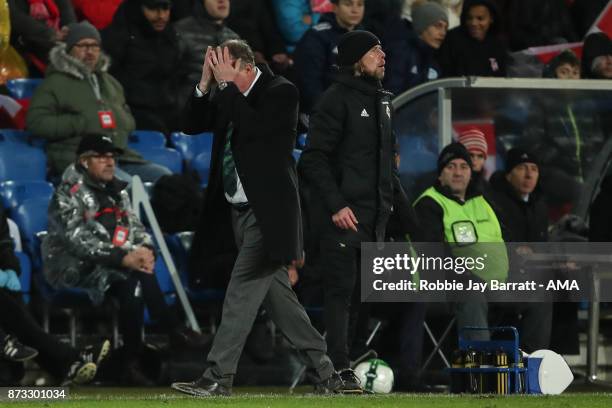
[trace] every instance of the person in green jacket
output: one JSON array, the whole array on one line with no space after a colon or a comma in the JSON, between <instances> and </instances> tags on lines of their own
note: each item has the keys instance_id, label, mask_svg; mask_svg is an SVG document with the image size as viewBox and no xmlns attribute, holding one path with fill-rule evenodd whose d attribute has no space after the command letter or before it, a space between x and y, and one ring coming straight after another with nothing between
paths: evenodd
<instances>
[{"instance_id":1,"label":"person in green jacket","mask_svg":"<svg viewBox=\"0 0 612 408\"><path fill-rule=\"evenodd\" d=\"M145 181L154 182L163 175L171 173L167 168L144 160L138 153L127 148L128 136L135 128L135 121L125 100L123 89L117 80L107 73L111 60L101 51L99 33L89 22L70 24L65 44L61 42L50 51L50 63L44 80L33 95L26 119L26 128L35 136L47 140L46 149L52 177L61 175L65 168L73 162L77 147L85 135L100 135L110 137L124 152L119 159L119 165L122 171L117 171L117 176L128 181L131 175L138 175Z\"/></svg>"}]
</instances>

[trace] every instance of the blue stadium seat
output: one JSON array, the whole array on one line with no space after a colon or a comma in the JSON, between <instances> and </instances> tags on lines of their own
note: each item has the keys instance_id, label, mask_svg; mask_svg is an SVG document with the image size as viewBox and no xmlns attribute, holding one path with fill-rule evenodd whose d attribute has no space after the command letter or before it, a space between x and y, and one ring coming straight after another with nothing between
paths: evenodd
<instances>
[{"instance_id":1,"label":"blue stadium seat","mask_svg":"<svg viewBox=\"0 0 612 408\"><path fill-rule=\"evenodd\" d=\"M179 174L182 172L183 165L181 155L177 150L170 148L150 148L140 151L143 158L154 163L167 167L172 173Z\"/></svg>"},{"instance_id":2,"label":"blue stadium seat","mask_svg":"<svg viewBox=\"0 0 612 408\"><path fill-rule=\"evenodd\" d=\"M296 163L298 162L302 152L302 150L298 149L294 149L293 152L293 156Z\"/></svg>"},{"instance_id":3,"label":"blue stadium seat","mask_svg":"<svg viewBox=\"0 0 612 408\"><path fill-rule=\"evenodd\" d=\"M206 187L208 183L210 170L211 152L209 151L204 151L195 156L195 157L191 162L191 168L197 172L200 179L200 183L202 187Z\"/></svg>"},{"instance_id":4,"label":"blue stadium seat","mask_svg":"<svg viewBox=\"0 0 612 408\"><path fill-rule=\"evenodd\" d=\"M46 142L44 139L38 138L33 136L29 131L18 129L0 129L0 142L7 142L18 143L32 146L37 148L44 149Z\"/></svg>"},{"instance_id":5,"label":"blue stadium seat","mask_svg":"<svg viewBox=\"0 0 612 408\"><path fill-rule=\"evenodd\" d=\"M21 272L20 276L21 292L25 303L29 303L30 298L31 284L31 276L32 268L31 264L30 259L26 253L20 252L14 252L20 262L20 266Z\"/></svg>"},{"instance_id":6,"label":"blue stadium seat","mask_svg":"<svg viewBox=\"0 0 612 408\"><path fill-rule=\"evenodd\" d=\"M213 134L208 132L195 135L188 135L181 132L175 132L171 134L171 140L172 144L181 154L188 167L191 165L191 161L200 153L205 152L211 152L212 150Z\"/></svg>"},{"instance_id":7,"label":"blue stadium seat","mask_svg":"<svg viewBox=\"0 0 612 408\"><path fill-rule=\"evenodd\" d=\"M297 136L297 143L296 145L298 149L304 149L306 145L307 135L307 133L302 133Z\"/></svg>"},{"instance_id":8,"label":"blue stadium seat","mask_svg":"<svg viewBox=\"0 0 612 408\"><path fill-rule=\"evenodd\" d=\"M32 257L37 256L37 239L36 234L47 230L48 220L47 213L49 204L49 198L45 197L38 197L24 200L12 213L12 218L18 226L21 234L23 246Z\"/></svg>"},{"instance_id":9,"label":"blue stadium seat","mask_svg":"<svg viewBox=\"0 0 612 408\"><path fill-rule=\"evenodd\" d=\"M157 149L166 147L166 139L163 133L157 131L143 130L135 130L129 135L128 140L128 146L133 149L139 152L153 148Z\"/></svg>"},{"instance_id":10,"label":"blue stadium seat","mask_svg":"<svg viewBox=\"0 0 612 408\"><path fill-rule=\"evenodd\" d=\"M4 141L0 143L0 181L15 180L45 180L46 176L46 168L47 158L45 153L40 149L23 144Z\"/></svg>"},{"instance_id":11,"label":"blue stadium seat","mask_svg":"<svg viewBox=\"0 0 612 408\"><path fill-rule=\"evenodd\" d=\"M8 209L12 210L16 208L27 199L40 197L50 200L53 194L54 189L52 184L42 180L18 181L14 181L5 181L0 183L0 194L3 206Z\"/></svg>"},{"instance_id":12,"label":"blue stadium seat","mask_svg":"<svg viewBox=\"0 0 612 408\"><path fill-rule=\"evenodd\" d=\"M35 90L42 82L42 78L21 78L19 79L12 79L7 81L6 86L11 96L16 99L24 99L31 98Z\"/></svg>"}]
</instances>

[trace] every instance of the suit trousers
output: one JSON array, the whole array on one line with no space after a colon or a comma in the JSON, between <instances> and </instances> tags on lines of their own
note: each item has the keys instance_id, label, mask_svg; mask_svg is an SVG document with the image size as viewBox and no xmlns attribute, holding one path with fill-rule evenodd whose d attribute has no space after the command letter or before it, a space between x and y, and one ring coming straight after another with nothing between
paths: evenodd
<instances>
[{"instance_id":1,"label":"suit trousers","mask_svg":"<svg viewBox=\"0 0 612 408\"><path fill-rule=\"evenodd\" d=\"M261 305L265 309L276 326L297 349L307 366L312 369L315 381L320 382L330 377L335 369L326 353L326 344L324 338L311 324L310 320L291 287L285 266L272 264L267 260L261 231L251 208L244 210L232 209L232 221L236 242L239 250L227 289L223 307L221 324L215 336L211 350L207 357L208 366L203 377L231 388L239 359Z\"/></svg>"}]
</instances>

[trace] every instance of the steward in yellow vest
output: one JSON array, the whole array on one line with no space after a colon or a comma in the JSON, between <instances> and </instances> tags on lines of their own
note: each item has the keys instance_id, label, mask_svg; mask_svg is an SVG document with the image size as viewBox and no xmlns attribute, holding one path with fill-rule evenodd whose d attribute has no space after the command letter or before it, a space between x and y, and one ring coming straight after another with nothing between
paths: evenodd
<instances>
[{"instance_id":1,"label":"steward in yellow vest","mask_svg":"<svg viewBox=\"0 0 612 408\"><path fill-rule=\"evenodd\" d=\"M438 162L439 177L436 183L419 196L414 204L417 216L423 228L424 242L445 242L449 244L452 255L458 257L487 255L486 267L481 270L474 270L474 275L485 281L497 280L506 281L508 274L508 258L499 221L491 206L477 188L475 183L470 183L472 173L470 154L461 143L452 143L445 148L440 155Z\"/></svg>"}]
</instances>

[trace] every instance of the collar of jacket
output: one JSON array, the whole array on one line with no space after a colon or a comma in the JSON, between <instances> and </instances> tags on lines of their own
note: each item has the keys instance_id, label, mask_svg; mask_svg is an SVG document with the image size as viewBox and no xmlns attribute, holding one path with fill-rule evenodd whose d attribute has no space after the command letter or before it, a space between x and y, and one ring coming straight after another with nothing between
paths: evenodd
<instances>
[{"instance_id":1,"label":"collar of jacket","mask_svg":"<svg viewBox=\"0 0 612 408\"><path fill-rule=\"evenodd\" d=\"M71 185L77 184L82 181L85 186L98 191L103 191L115 195L117 195L129 185L127 183L115 177L114 177L112 181L106 184L104 184L94 181L88 174L85 168L80 163L76 163L69 166L65 171L62 178L62 182Z\"/></svg>"},{"instance_id":2,"label":"collar of jacket","mask_svg":"<svg viewBox=\"0 0 612 408\"><path fill-rule=\"evenodd\" d=\"M247 97L247 101L257 100L259 94L265 87L264 85L271 81L275 76L267 64L256 64L257 68L261 71L261 75L251 90Z\"/></svg>"},{"instance_id":3,"label":"collar of jacket","mask_svg":"<svg viewBox=\"0 0 612 408\"><path fill-rule=\"evenodd\" d=\"M520 204L527 205L531 205L539 200L541 194L540 192L539 183L537 184L535 189L529 196L528 200L526 201L518 194L514 188L506 178L505 172L501 171L497 171L490 177L490 184L493 190L506 195L516 202Z\"/></svg>"},{"instance_id":4,"label":"collar of jacket","mask_svg":"<svg viewBox=\"0 0 612 408\"><path fill-rule=\"evenodd\" d=\"M369 95L375 95L379 94L393 96L390 92L384 90L380 81L370 76L355 76L348 72L341 71L334 76L334 81L358 90Z\"/></svg>"},{"instance_id":5,"label":"collar of jacket","mask_svg":"<svg viewBox=\"0 0 612 408\"><path fill-rule=\"evenodd\" d=\"M463 205L469 200L483 195L482 191L478 185L478 183L476 183L471 180L468 185L465 196L465 201L462 201L451 192L450 188L446 186L442 186L438 180L435 181L434 187L439 193L450 199L455 201L460 204Z\"/></svg>"},{"instance_id":6,"label":"collar of jacket","mask_svg":"<svg viewBox=\"0 0 612 408\"><path fill-rule=\"evenodd\" d=\"M68 54L64 43L60 43L51 50L49 55L50 67L55 70L80 79L86 79L92 72L79 60ZM94 71L96 73L107 72L110 66L110 58L105 53L101 52L99 61Z\"/></svg>"}]
</instances>

